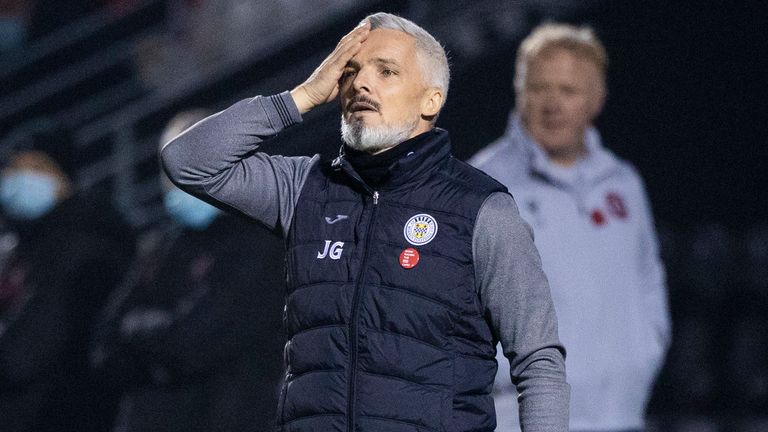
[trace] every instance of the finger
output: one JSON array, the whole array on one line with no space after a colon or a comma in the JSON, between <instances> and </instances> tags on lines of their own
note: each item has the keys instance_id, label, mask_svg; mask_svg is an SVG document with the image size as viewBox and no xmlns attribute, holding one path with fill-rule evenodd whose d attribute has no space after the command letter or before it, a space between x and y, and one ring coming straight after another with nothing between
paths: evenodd
<instances>
[{"instance_id":1,"label":"finger","mask_svg":"<svg viewBox=\"0 0 768 432\"><path fill-rule=\"evenodd\" d=\"M324 69L332 69L337 70L340 75L342 69L346 66L349 61L360 49L362 45L362 42L358 42L354 44L347 45L334 52L327 58L320 67Z\"/></svg>"},{"instance_id":2,"label":"finger","mask_svg":"<svg viewBox=\"0 0 768 432\"><path fill-rule=\"evenodd\" d=\"M334 51L338 50L342 50L350 44L358 43L366 38L370 30L370 24L366 22L360 25L343 37L341 39L338 43Z\"/></svg>"},{"instance_id":3,"label":"finger","mask_svg":"<svg viewBox=\"0 0 768 432\"><path fill-rule=\"evenodd\" d=\"M329 58L333 63L339 63L342 59L344 64L360 50L363 42L367 39L368 34L367 32L357 33L355 37L345 42L336 48Z\"/></svg>"},{"instance_id":4,"label":"finger","mask_svg":"<svg viewBox=\"0 0 768 432\"><path fill-rule=\"evenodd\" d=\"M355 34L364 33L370 31L370 22L366 21L359 23L357 26L344 36L344 38L351 37L355 35Z\"/></svg>"},{"instance_id":5,"label":"finger","mask_svg":"<svg viewBox=\"0 0 768 432\"><path fill-rule=\"evenodd\" d=\"M361 40L346 45L339 50L336 54L333 59L334 63L340 63L343 67L350 58L351 58L361 49L363 41Z\"/></svg>"},{"instance_id":6,"label":"finger","mask_svg":"<svg viewBox=\"0 0 768 432\"><path fill-rule=\"evenodd\" d=\"M330 101L335 100L339 92L339 86L340 85L336 84L330 94L327 99L327 101Z\"/></svg>"},{"instance_id":7,"label":"finger","mask_svg":"<svg viewBox=\"0 0 768 432\"><path fill-rule=\"evenodd\" d=\"M338 44L335 48L323 61L316 72L320 73L325 70L333 69L334 80L338 79L336 75L340 75L349 60L356 54L367 37L369 30L370 24L366 22L355 29L340 40Z\"/></svg>"},{"instance_id":8,"label":"finger","mask_svg":"<svg viewBox=\"0 0 768 432\"><path fill-rule=\"evenodd\" d=\"M337 45L339 47L360 38L365 38L370 31L370 25L367 21L357 26L357 27L341 38Z\"/></svg>"}]
</instances>

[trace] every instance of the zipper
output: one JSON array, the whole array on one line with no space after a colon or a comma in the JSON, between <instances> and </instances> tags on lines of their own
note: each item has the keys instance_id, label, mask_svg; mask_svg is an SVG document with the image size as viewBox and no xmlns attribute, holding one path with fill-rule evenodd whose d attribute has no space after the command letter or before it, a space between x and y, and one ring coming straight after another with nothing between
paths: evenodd
<instances>
[{"instance_id":1,"label":"zipper","mask_svg":"<svg viewBox=\"0 0 768 432\"><path fill-rule=\"evenodd\" d=\"M352 301L352 312L349 325L350 345L350 367L348 387L348 413L347 417L348 425L348 432L354 432L355 428L355 385L357 364L358 346L358 328L357 323L359 316L360 291L364 285L364 278L369 249L369 243L373 229L375 220L378 201L380 196L378 191L372 191L373 205L365 239L365 249L358 276L358 281L355 288Z\"/></svg>"}]
</instances>

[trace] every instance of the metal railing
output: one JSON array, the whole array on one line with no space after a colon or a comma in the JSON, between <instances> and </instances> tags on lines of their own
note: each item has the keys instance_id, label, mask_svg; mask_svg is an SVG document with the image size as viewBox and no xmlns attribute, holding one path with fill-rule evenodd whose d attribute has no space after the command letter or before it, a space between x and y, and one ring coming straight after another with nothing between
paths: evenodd
<instances>
[{"instance_id":1,"label":"metal railing","mask_svg":"<svg viewBox=\"0 0 768 432\"><path fill-rule=\"evenodd\" d=\"M78 186L88 188L104 181L112 181L115 200L130 222L139 227L154 223L162 217L161 208L155 205L161 192L155 185L158 177L137 174L137 166L156 163L156 158L159 136L166 122L180 110L202 106L213 109L221 109L238 100L252 95L256 92L281 91L305 78L324 57L335 42L336 36L348 28L350 17L363 17L364 11L379 1L364 2L344 3L345 7L329 11L324 15L313 14L292 22L284 31L272 34L254 44L249 55L222 61L214 67L210 67L203 73L180 76L161 89L147 94L126 104L119 109L94 119L75 130L74 139L76 147L82 151L95 146L111 146L112 150L109 156L83 167L78 176ZM321 117L335 111L331 108L321 111Z\"/></svg>"}]
</instances>

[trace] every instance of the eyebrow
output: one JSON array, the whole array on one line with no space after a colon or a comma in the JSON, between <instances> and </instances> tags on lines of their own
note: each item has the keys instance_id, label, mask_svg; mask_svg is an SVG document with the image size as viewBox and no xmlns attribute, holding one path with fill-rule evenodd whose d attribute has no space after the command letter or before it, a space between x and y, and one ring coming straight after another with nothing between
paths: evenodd
<instances>
[{"instance_id":1,"label":"eyebrow","mask_svg":"<svg viewBox=\"0 0 768 432\"><path fill-rule=\"evenodd\" d=\"M378 64L392 65L397 66L401 66L395 59L387 58L374 58L371 62ZM357 69L361 67L360 63L355 60L350 59L344 67L349 67Z\"/></svg>"},{"instance_id":2,"label":"eyebrow","mask_svg":"<svg viewBox=\"0 0 768 432\"><path fill-rule=\"evenodd\" d=\"M391 64L399 67L399 63L395 60L390 58L376 58L372 60L374 63L383 64Z\"/></svg>"}]
</instances>

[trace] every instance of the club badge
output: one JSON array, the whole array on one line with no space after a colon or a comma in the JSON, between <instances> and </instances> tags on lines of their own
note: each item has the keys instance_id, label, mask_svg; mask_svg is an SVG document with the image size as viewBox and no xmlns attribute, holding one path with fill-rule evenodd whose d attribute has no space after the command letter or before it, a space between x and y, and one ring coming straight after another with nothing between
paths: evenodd
<instances>
[{"instance_id":1,"label":"club badge","mask_svg":"<svg viewBox=\"0 0 768 432\"><path fill-rule=\"evenodd\" d=\"M433 240L438 230L438 225L436 220L431 216L427 214L419 214L410 218L406 223L404 227L404 235L406 240L411 244L417 246L425 245Z\"/></svg>"}]
</instances>

